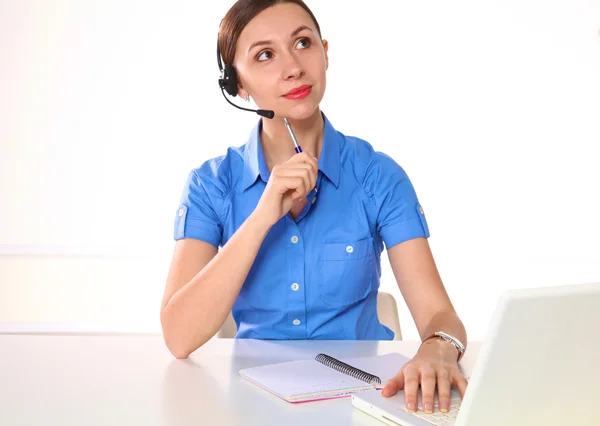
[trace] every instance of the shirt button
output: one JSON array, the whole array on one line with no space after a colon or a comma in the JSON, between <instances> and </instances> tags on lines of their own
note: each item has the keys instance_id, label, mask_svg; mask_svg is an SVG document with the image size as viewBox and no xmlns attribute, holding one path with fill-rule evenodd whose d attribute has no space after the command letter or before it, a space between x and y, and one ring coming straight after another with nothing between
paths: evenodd
<instances>
[{"instance_id":1,"label":"shirt button","mask_svg":"<svg viewBox=\"0 0 600 426\"><path fill-rule=\"evenodd\" d=\"M300 325L301 321L298 319L294 319L296 320L292 320L294 321L292 322L294 326Z\"/></svg>"},{"instance_id":2,"label":"shirt button","mask_svg":"<svg viewBox=\"0 0 600 426\"><path fill-rule=\"evenodd\" d=\"M299 289L299 285L298 283L294 283L291 285L291 289L294 291L297 291Z\"/></svg>"},{"instance_id":3,"label":"shirt button","mask_svg":"<svg viewBox=\"0 0 600 426\"><path fill-rule=\"evenodd\" d=\"M424 210L421 205L420 207L419 205L419 210L420 214L424 214Z\"/></svg>"},{"instance_id":4,"label":"shirt button","mask_svg":"<svg viewBox=\"0 0 600 426\"><path fill-rule=\"evenodd\" d=\"M353 246L347 246L346 249L347 253L353 253L354 249Z\"/></svg>"},{"instance_id":5,"label":"shirt button","mask_svg":"<svg viewBox=\"0 0 600 426\"><path fill-rule=\"evenodd\" d=\"M296 244L299 240L300 239L296 236L292 236L291 238L291 242L294 244Z\"/></svg>"},{"instance_id":6,"label":"shirt button","mask_svg":"<svg viewBox=\"0 0 600 426\"><path fill-rule=\"evenodd\" d=\"M180 208L178 212L178 216L181 217L182 217L184 213L184 209L182 208Z\"/></svg>"},{"instance_id":7,"label":"shirt button","mask_svg":"<svg viewBox=\"0 0 600 426\"><path fill-rule=\"evenodd\" d=\"M313 204L314 205L316 201L316 195L312 200L311 204Z\"/></svg>"}]
</instances>

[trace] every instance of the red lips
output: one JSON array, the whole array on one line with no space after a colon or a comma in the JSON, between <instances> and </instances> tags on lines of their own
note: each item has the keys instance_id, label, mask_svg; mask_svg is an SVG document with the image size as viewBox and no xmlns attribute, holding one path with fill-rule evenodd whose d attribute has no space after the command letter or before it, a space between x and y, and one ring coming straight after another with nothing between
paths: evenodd
<instances>
[{"instance_id":1,"label":"red lips","mask_svg":"<svg viewBox=\"0 0 600 426\"><path fill-rule=\"evenodd\" d=\"M298 99L302 99L309 95L312 89L312 87L308 85L303 85L293 89L284 95L282 96L287 99L296 100Z\"/></svg>"}]
</instances>

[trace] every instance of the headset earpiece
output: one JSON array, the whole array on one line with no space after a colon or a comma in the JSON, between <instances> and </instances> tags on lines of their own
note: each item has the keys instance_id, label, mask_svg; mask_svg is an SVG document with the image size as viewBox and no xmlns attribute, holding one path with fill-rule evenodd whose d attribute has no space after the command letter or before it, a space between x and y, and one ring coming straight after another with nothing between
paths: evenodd
<instances>
[{"instance_id":1,"label":"headset earpiece","mask_svg":"<svg viewBox=\"0 0 600 426\"><path fill-rule=\"evenodd\" d=\"M237 96L238 89L237 87L238 83L237 76L236 72L232 65L226 64L223 66L222 58L217 40L217 60L219 68L221 72L221 76L218 81L220 88L225 90L229 95L233 97Z\"/></svg>"},{"instance_id":2,"label":"headset earpiece","mask_svg":"<svg viewBox=\"0 0 600 426\"><path fill-rule=\"evenodd\" d=\"M238 86L237 75L235 70L232 65L226 64L222 72L221 78L219 79L219 83L220 87L224 89L229 95L233 97L237 96L238 92Z\"/></svg>"}]
</instances>

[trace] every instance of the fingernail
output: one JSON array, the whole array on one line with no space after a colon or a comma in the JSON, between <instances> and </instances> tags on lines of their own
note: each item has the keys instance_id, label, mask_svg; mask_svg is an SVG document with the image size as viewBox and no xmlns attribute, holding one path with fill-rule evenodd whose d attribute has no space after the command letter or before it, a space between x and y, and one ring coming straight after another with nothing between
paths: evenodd
<instances>
[{"instance_id":1,"label":"fingernail","mask_svg":"<svg viewBox=\"0 0 600 426\"><path fill-rule=\"evenodd\" d=\"M424 411L427 413L432 413L433 409L432 411L432 404L428 403L425 403L424 406Z\"/></svg>"},{"instance_id":2,"label":"fingernail","mask_svg":"<svg viewBox=\"0 0 600 426\"><path fill-rule=\"evenodd\" d=\"M443 413L447 413L448 411L448 406L444 403L445 404L440 404L440 411Z\"/></svg>"},{"instance_id":3,"label":"fingernail","mask_svg":"<svg viewBox=\"0 0 600 426\"><path fill-rule=\"evenodd\" d=\"M407 405L408 410L411 411L415 411L415 404L413 402L409 402Z\"/></svg>"}]
</instances>

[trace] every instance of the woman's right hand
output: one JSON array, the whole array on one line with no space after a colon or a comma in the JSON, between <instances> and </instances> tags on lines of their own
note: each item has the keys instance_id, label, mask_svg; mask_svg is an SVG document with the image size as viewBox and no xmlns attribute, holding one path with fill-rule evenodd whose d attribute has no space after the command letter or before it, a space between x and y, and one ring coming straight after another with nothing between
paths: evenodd
<instances>
[{"instance_id":1,"label":"woman's right hand","mask_svg":"<svg viewBox=\"0 0 600 426\"><path fill-rule=\"evenodd\" d=\"M306 153L302 152L291 157L287 162L273 167L269 180L256 208L252 214L268 226L272 226L280 219L289 212L295 203L302 200L315 188L318 171L318 165L317 160Z\"/></svg>"}]
</instances>

